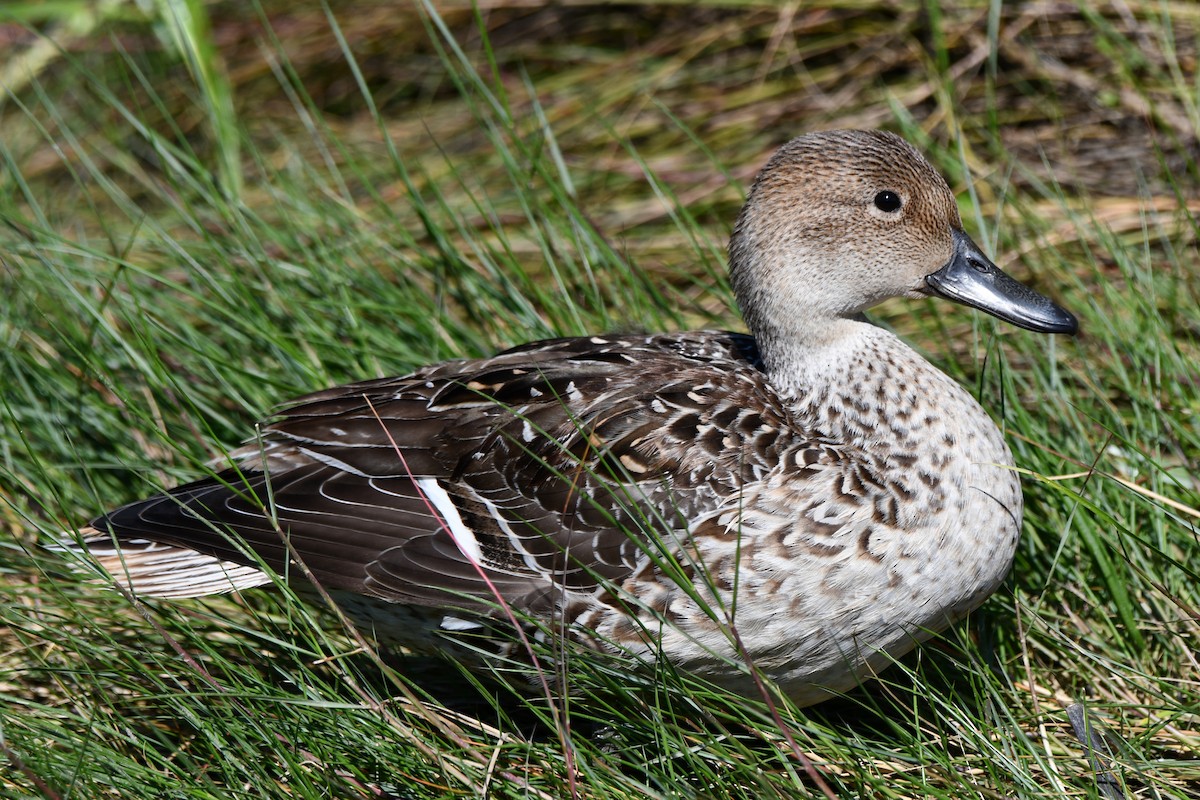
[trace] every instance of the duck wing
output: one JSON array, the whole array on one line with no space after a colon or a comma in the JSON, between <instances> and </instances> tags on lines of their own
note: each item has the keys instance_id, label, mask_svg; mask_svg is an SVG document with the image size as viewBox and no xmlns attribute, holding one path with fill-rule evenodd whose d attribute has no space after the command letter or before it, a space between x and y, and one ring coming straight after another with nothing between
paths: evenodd
<instances>
[{"instance_id":1,"label":"duck wing","mask_svg":"<svg viewBox=\"0 0 1200 800\"><path fill-rule=\"evenodd\" d=\"M160 543L194 550L235 566L265 564L282 574L296 559L323 585L416 605L477 610L494 604L497 594L516 607L532 611L558 601L563 591L589 593L606 580L619 582L647 563L651 549L676 548L694 521L729 505L745 484L761 478L779 465L784 439L796 444L787 413L763 378L752 338L722 332L560 339L526 345L488 359L442 363L408 375L341 386L301 398L264 426L259 437L231 454L236 467L100 517L91 526L120 540Z\"/></svg>"}]
</instances>

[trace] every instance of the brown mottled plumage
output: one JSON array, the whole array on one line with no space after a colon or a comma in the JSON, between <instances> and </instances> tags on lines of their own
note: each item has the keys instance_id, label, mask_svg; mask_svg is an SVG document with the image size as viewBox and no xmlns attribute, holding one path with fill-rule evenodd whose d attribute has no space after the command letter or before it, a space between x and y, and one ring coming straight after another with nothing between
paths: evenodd
<instances>
[{"instance_id":1,"label":"brown mottled plumage","mask_svg":"<svg viewBox=\"0 0 1200 800\"><path fill-rule=\"evenodd\" d=\"M266 583L260 563L283 573L294 558L383 639L421 648L437 647L499 616L496 599L602 649L621 649L740 687L750 683L728 630L733 622L751 660L800 702L815 702L856 682L977 606L1003 579L1015 549L1022 511L1020 486L1000 432L970 395L892 335L861 320L861 311L890 296L946 296L1035 331L1074 332L1072 316L999 272L962 231L954 196L932 167L903 139L881 132L841 131L804 136L784 146L759 174L729 246L732 281L753 336L712 331L535 342L483 360L446 362L403 376L336 387L295 401L240 450L225 472L106 514L82 532L89 548L116 580L143 594L182 597Z\"/></svg>"}]
</instances>

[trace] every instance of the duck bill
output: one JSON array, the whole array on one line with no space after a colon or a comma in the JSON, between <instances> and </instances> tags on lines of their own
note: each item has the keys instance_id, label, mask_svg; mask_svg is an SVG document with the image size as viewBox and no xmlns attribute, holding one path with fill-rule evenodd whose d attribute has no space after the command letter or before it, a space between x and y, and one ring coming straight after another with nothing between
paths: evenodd
<instances>
[{"instance_id":1,"label":"duck bill","mask_svg":"<svg viewBox=\"0 0 1200 800\"><path fill-rule=\"evenodd\" d=\"M1010 277L991 262L965 233L956 229L953 233L954 251L950 262L941 269L925 278L926 285L933 294L986 312L998 318L1022 328L1035 332L1075 334L1079 325L1073 315L1049 299Z\"/></svg>"}]
</instances>

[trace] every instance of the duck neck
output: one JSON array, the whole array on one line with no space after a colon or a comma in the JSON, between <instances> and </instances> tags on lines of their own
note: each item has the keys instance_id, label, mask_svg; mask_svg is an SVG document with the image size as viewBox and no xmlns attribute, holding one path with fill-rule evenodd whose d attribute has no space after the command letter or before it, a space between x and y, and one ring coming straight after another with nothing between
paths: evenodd
<instances>
[{"instance_id":1,"label":"duck neck","mask_svg":"<svg viewBox=\"0 0 1200 800\"><path fill-rule=\"evenodd\" d=\"M896 336L863 320L843 319L823 327L823 335L797 340L760 342L760 354L772 386L800 418L811 421L814 431L842 441L872 442L906 452L917 452L919 441L937 441L967 463L1011 463L1011 455L987 413L965 389L919 356Z\"/></svg>"},{"instance_id":2,"label":"duck neck","mask_svg":"<svg viewBox=\"0 0 1200 800\"><path fill-rule=\"evenodd\" d=\"M863 320L842 319L822 327L822 334L802 340L790 339L785 346L767 341L761 354L770 382L800 418L811 421L817 432L845 441L868 441L905 451L915 450L916 435L940 437L960 430L995 429L980 405L954 381L918 356L895 335ZM972 447L971 457L991 461L1006 460L1007 452L999 441L980 442L979 448Z\"/></svg>"},{"instance_id":3,"label":"duck neck","mask_svg":"<svg viewBox=\"0 0 1200 800\"><path fill-rule=\"evenodd\" d=\"M763 363L772 385L783 397L798 398L818 393L823 389L845 385L849 376L860 374L863 368L881 355L880 350L907 349L897 338L860 318L836 318L821 320L821 325L810 325L785 331L771 325L754 331Z\"/></svg>"}]
</instances>

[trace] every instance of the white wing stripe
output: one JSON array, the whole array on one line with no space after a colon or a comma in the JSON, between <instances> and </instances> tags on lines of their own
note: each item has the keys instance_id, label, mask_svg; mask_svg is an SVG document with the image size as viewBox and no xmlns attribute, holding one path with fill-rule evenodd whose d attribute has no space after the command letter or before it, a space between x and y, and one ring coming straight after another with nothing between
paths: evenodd
<instances>
[{"instance_id":1,"label":"white wing stripe","mask_svg":"<svg viewBox=\"0 0 1200 800\"><path fill-rule=\"evenodd\" d=\"M482 551L474 534L464 523L453 501L434 477L415 478L415 484L424 497L437 511L445 528L460 551L471 563L478 565L483 563Z\"/></svg>"}]
</instances>

